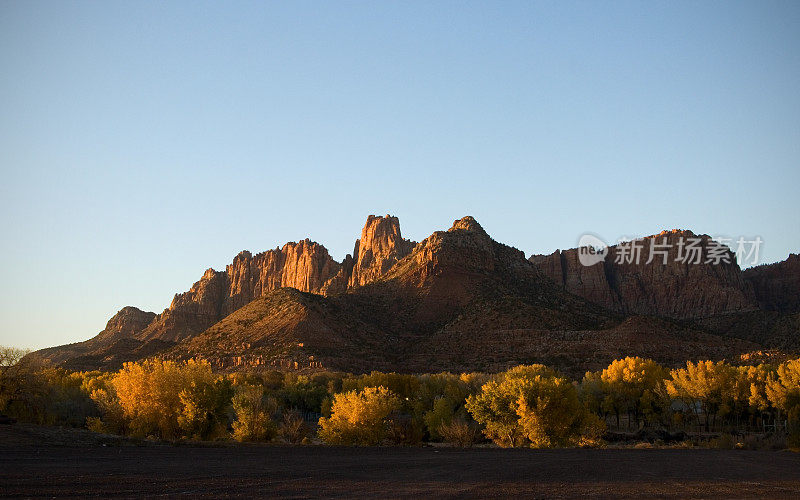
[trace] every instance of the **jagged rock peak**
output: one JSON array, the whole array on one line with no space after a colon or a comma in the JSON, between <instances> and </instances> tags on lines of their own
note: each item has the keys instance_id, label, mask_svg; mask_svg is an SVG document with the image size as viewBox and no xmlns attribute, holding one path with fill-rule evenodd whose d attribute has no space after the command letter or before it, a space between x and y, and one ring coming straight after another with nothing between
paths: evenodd
<instances>
[{"instance_id":1,"label":"jagged rock peak","mask_svg":"<svg viewBox=\"0 0 800 500\"><path fill-rule=\"evenodd\" d=\"M361 233L361 237L356 241L354 251L354 264L348 282L350 287L360 286L373 281L385 273L399 260L411 253L416 243L402 238L399 221L397 217L388 214L384 216L369 215Z\"/></svg>"},{"instance_id":2,"label":"jagged rock peak","mask_svg":"<svg viewBox=\"0 0 800 500\"><path fill-rule=\"evenodd\" d=\"M484 235L487 234L480 224L471 216L467 216L455 221L452 226L449 230L449 232L453 232L459 230L474 232Z\"/></svg>"},{"instance_id":3,"label":"jagged rock peak","mask_svg":"<svg viewBox=\"0 0 800 500\"><path fill-rule=\"evenodd\" d=\"M212 268L208 268L204 273L201 279L206 280L208 280L213 278L219 273ZM239 257L238 255L237 258Z\"/></svg>"}]
</instances>

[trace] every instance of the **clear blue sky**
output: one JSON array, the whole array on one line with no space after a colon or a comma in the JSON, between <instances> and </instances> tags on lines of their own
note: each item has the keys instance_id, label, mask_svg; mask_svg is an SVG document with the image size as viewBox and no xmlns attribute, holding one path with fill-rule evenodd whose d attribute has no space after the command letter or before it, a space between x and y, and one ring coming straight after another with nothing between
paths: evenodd
<instances>
[{"instance_id":1,"label":"clear blue sky","mask_svg":"<svg viewBox=\"0 0 800 500\"><path fill-rule=\"evenodd\" d=\"M209 266L220 270L242 249L261 251L307 236L326 245L337 260L350 251L368 214L397 214L405 236L419 240L466 214L474 215L494 238L533 254L574 247L580 234L588 230L610 239L678 227L709 234L762 236L764 262L778 261L800 247L800 2L502 2L108 2L0 1L0 195L2 284L0 288L0 344L40 347L87 339L103 328L107 319L125 304L160 312L177 292L187 290Z\"/></svg>"}]
</instances>

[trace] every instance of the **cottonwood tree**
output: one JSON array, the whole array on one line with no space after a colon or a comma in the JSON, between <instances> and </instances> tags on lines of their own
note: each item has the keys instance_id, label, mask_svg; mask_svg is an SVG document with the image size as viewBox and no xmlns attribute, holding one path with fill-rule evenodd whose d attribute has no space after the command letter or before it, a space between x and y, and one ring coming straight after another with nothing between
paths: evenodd
<instances>
[{"instance_id":1,"label":"cottonwood tree","mask_svg":"<svg viewBox=\"0 0 800 500\"><path fill-rule=\"evenodd\" d=\"M666 380L666 386L669 396L681 400L693 413L699 426L703 423L707 433L714 425L717 417L721 410L730 411L736 404L737 395L741 395L742 391L737 390L740 379L737 369L723 362L700 361L696 363L686 362L686 368L671 370L671 380ZM701 415L705 416L701 423Z\"/></svg>"},{"instance_id":2,"label":"cottonwood tree","mask_svg":"<svg viewBox=\"0 0 800 500\"><path fill-rule=\"evenodd\" d=\"M479 394L469 397L466 406L475 420L485 426L484 434L501 446L519 446L525 444L538 448L573 445L597 440L604 429L604 424L594 415L587 411L579 399L577 389L573 383L553 370L542 365L516 366L502 375L499 379L486 383Z\"/></svg>"},{"instance_id":3,"label":"cottonwood tree","mask_svg":"<svg viewBox=\"0 0 800 500\"><path fill-rule=\"evenodd\" d=\"M209 416L221 418L223 402L226 398L225 384L217 384L217 377L212 373L209 362L190 360L184 363L154 359L125 363L120 371L110 380L128 426L133 434L139 436L155 435L163 439L172 439L178 436L180 431L185 431L192 435L200 432L209 425Z\"/></svg>"},{"instance_id":4,"label":"cottonwood tree","mask_svg":"<svg viewBox=\"0 0 800 500\"><path fill-rule=\"evenodd\" d=\"M238 387L232 401L232 405L237 419L233 423L233 437L239 441L270 441L277 435L277 427L273 419L273 415L277 410L277 404L274 399L266 395L263 386L257 385L245 385Z\"/></svg>"},{"instance_id":5,"label":"cottonwood tree","mask_svg":"<svg viewBox=\"0 0 800 500\"><path fill-rule=\"evenodd\" d=\"M638 429L640 421L651 422L664 414L670 405L664 380L668 377L667 371L655 361L638 357L627 357L612 362L608 367L598 374L587 374L582 385L585 391L597 401L593 406L599 406L603 414L614 413L619 428L621 414L627 414L629 426L632 420Z\"/></svg>"},{"instance_id":6,"label":"cottonwood tree","mask_svg":"<svg viewBox=\"0 0 800 500\"><path fill-rule=\"evenodd\" d=\"M768 399L773 406L784 414L789 422L793 432L797 433L800 432L800 358L785 362L778 367L775 373L768 378L765 387L765 391Z\"/></svg>"},{"instance_id":7,"label":"cottonwood tree","mask_svg":"<svg viewBox=\"0 0 800 500\"><path fill-rule=\"evenodd\" d=\"M400 410L401 406L399 398L386 387L367 387L360 391L354 390L334 395L330 418L321 418L319 422L320 428L318 436L328 444L367 446L378 445L385 439L390 423L390 416Z\"/></svg>"}]
</instances>

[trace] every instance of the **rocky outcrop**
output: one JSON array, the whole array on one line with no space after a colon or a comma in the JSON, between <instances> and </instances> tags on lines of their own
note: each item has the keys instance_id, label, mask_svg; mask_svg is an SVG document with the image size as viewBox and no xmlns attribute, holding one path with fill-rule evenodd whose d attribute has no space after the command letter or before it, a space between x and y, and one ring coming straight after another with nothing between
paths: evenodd
<instances>
[{"instance_id":1,"label":"rocky outcrop","mask_svg":"<svg viewBox=\"0 0 800 500\"><path fill-rule=\"evenodd\" d=\"M361 286L374 281L385 274L396 262L411 253L416 243L402 238L398 218L390 215L383 217L370 215L361 233L360 239L356 241L353 255L354 263L348 282L350 288Z\"/></svg>"},{"instance_id":2,"label":"rocky outcrop","mask_svg":"<svg viewBox=\"0 0 800 500\"><path fill-rule=\"evenodd\" d=\"M327 283L339 273L342 266L332 259L324 246L306 239L299 242L286 243L283 247L253 255L247 251L240 252L226 270L219 272L209 268L187 293L176 294L169 308L156 318L138 337L142 339L156 339L178 341L202 331L233 312L271 291L284 287L290 287L304 292L321 293Z\"/></svg>"},{"instance_id":3,"label":"rocky outcrop","mask_svg":"<svg viewBox=\"0 0 800 500\"><path fill-rule=\"evenodd\" d=\"M750 284L761 307L766 310L788 313L800 312L800 254L790 254L786 260L771 264L763 265L747 269L743 273L744 279Z\"/></svg>"},{"instance_id":4,"label":"rocky outcrop","mask_svg":"<svg viewBox=\"0 0 800 500\"><path fill-rule=\"evenodd\" d=\"M118 311L107 323L105 329L97 336L101 338L107 338L130 337L143 330L151 323L156 316L156 313L143 311L135 307L127 306Z\"/></svg>"},{"instance_id":5,"label":"rocky outcrop","mask_svg":"<svg viewBox=\"0 0 800 500\"><path fill-rule=\"evenodd\" d=\"M94 337L86 341L55 347L43 349L31 354L34 358L48 361L57 364L61 364L65 362L71 362L69 366L73 369L83 370L88 369L96 369L103 365L102 356L97 356L84 364L73 362L89 355L108 352L121 342L129 341L148 327L156 317L156 313L143 311L135 307L128 306L121 309L108 321L105 328ZM134 341L138 347L143 343L141 341Z\"/></svg>"},{"instance_id":6,"label":"rocky outcrop","mask_svg":"<svg viewBox=\"0 0 800 500\"><path fill-rule=\"evenodd\" d=\"M354 256L348 255L341 264L333 260L324 246L307 239L254 255L247 251L242 251L224 271L207 270L199 281L194 284L189 291L175 295L170 307L161 314L143 331L136 335L141 340L157 339L176 342L201 332L240 308L276 289L287 287L310 293L328 295L342 293L375 280L384 274L398 261L410 253L416 243L402 238L397 216L378 217L370 215L355 246Z\"/></svg>"},{"instance_id":7,"label":"rocky outcrop","mask_svg":"<svg viewBox=\"0 0 800 500\"><path fill-rule=\"evenodd\" d=\"M437 231L421 242L414 252L413 257L417 264L429 272L433 272L441 267L451 267L466 271L479 272L489 272L493 270L495 265L495 259L493 241L478 222L470 216L455 221L448 231Z\"/></svg>"},{"instance_id":8,"label":"rocky outcrop","mask_svg":"<svg viewBox=\"0 0 800 500\"><path fill-rule=\"evenodd\" d=\"M341 265L332 259L324 246L306 239L297 243L287 243L282 248L260 253L254 256L247 252L240 253L226 269L225 273L228 278L228 295L223 305L223 313L227 315L272 290L284 287L290 287L305 292L320 293L327 282L339 272Z\"/></svg>"},{"instance_id":9,"label":"rocky outcrop","mask_svg":"<svg viewBox=\"0 0 800 500\"><path fill-rule=\"evenodd\" d=\"M706 235L696 235L690 231L672 230L638 240L632 245L617 245L609 247L609 252L604 261L587 267L581 264L578 249L559 251L547 256L535 255L530 258L547 276L570 292L612 310L626 314L648 314L679 318L696 318L731 312L757 309L758 305L751 287L744 279L733 254L727 247L722 247Z\"/></svg>"}]
</instances>

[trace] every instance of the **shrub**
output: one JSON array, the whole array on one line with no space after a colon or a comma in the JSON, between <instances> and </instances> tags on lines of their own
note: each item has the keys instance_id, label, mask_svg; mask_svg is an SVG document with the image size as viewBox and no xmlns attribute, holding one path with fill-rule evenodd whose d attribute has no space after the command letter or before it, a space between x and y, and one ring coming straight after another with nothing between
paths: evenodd
<instances>
[{"instance_id":1,"label":"shrub","mask_svg":"<svg viewBox=\"0 0 800 500\"><path fill-rule=\"evenodd\" d=\"M406 414L394 413L388 419L387 433L386 438L391 444L398 445L415 445L421 443L423 436L423 430L421 425L417 424L411 416Z\"/></svg>"},{"instance_id":2,"label":"shrub","mask_svg":"<svg viewBox=\"0 0 800 500\"><path fill-rule=\"evenodd\" d=\"M302 415L296 411L290 411L285 413L284 413L282 422L280 426L280 434L288 442L294 444L301 443L307 436L309 432L308 428Z\"/></svg>"},{"instance_id":3,"label":"shrub","mask_svg":"<svg viewBox=\"0 0 800 500\"><path fill-rule=\"evenodd\" d=\"M461 447L470 447L477 442L479 430L475 425L470 423L463 419L453 419L446 423L442 422L438 428L438 433L445 442L451 443Z\"/></svg>"}]
</instances>

